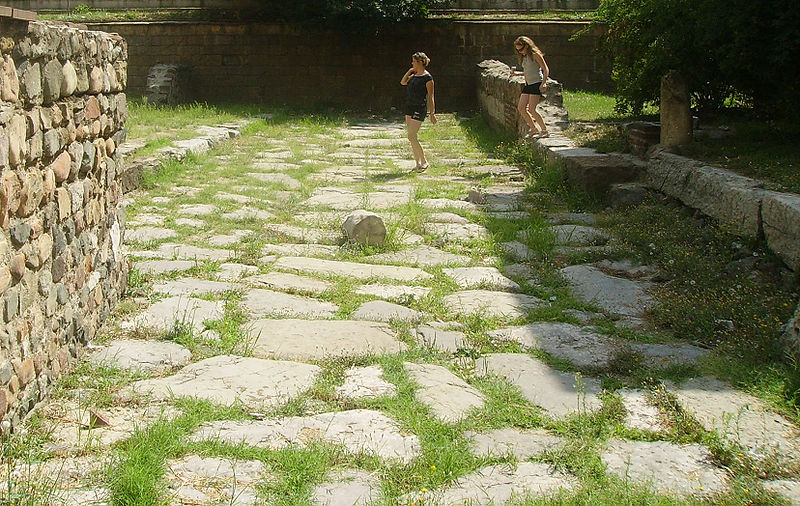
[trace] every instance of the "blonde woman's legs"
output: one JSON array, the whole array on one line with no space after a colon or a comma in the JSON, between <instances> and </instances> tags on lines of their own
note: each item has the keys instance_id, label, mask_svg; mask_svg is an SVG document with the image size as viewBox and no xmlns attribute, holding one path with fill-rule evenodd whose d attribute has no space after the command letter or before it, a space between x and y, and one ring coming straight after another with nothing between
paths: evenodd
<instances>
[{"instance_id":1,"label":"blonde woman's legs","mask_svg":"<svg viewBox=\"0 0 800 506\"><path fill-rule=\"evenodd\" d=\"M531 115L533 119L539 127L539 131L542 135L547 133L547 128L545 123L541 115L537 112L536 108L542 97L539 95L530 95L529 110Z\"/></svg>"},{"instance_id":2,"label":"blonde woman's legs","mask_svg":"<svg viewBox=\"0 0 800 506\"><path fill-rule=\"evenodd\" d=\"M417 167L423 167L427 166L427 162L424 153L423 149L418 139L418 133L422 125L422 121L414 120L408 115L405 116L407 129L407 135L411 145Z\"/></svg>"},{"instance_id":3,"label":"blonde woman's legs","mask_svg":"<svg viewBox=\"0 0 800 506\"><path fill-rule=\"evenodd\" d=\"M518 110L520 114L523 119L528 125L530 129L530 134L534 134L537 130L534 118L531 114L529 104L531 100L535 95L525 94L521 94L518 104ZM533 109L535 113L535 105Z\"/></svg>"}]
</instances>

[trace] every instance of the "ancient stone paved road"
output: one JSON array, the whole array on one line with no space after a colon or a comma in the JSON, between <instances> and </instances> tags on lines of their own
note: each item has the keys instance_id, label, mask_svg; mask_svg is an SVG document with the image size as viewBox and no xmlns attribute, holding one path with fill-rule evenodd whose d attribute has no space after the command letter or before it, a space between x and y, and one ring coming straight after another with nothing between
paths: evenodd
<instances>
[{"instance_id":1,"label":"ancient stone paved road","mask_svg":"<svg viewBox=\"0 0 800 506\"><path fill-rule=\"evenodd\" d=\"M411 174L404 129L392 123L362 123L337 130L335 139L312 136L303 140L303 152L316 169L303 176L286 174L302 166L287 140L260 139L261 147L246 173L226 181L222 171L236 151L215 158L221 181L211 205L190 198L208 188L176 185L165 198L143 190L132 195L136 210L126 226L127 253L138 271L154 280L152 291L161 295L118 324L122 332L135 328L169 330L176 320L189 324L202 340L220 337L205 324L223 317L225 308L218 294L239 290L251 345L233 354L197 359L184 347L169 341L114 340L94 349L92 362L141 371L145 379L132 383L117 406L98 409L111 424L89 430L88 409L69 397L43 410L53 429L50 446L56 457L38 466L37 473L58 473L63 504L106 504L110 492L91 472L102 467L108 446L160 418L179 416L173 397L196 397L225 405L241 404L251 419L207 422L186 437L196 442L212 438L262 448L302 447L315 439L343 446L346 452L372 454L388 466L408 464L425 454L425 442L390 414L368 407L370 398L398 395L396 385L385 379L377 357L423 346L440 352L438 362L404 361L405 372L417 385L415 396L440 423L455 424L485 407L488 395L474 386L474 379L491 374L506 379L547 417L557 420L577 411L599 409L602 372L621 350L636 352L654 368L697 361L705 352L692 346L625 344L597 332L590 323L595 314L573 311L569 314L583 325L534 321L518 326L519 318L550 302L522 292L537 282L525 260L535 257L523 235L502 244L506 260L482 257L469 249L492 232L467 218L483 214L497 220L524 220L533 209L519 171L500 160L430 156L436 168L424 175ZM562 446L566 440L543 429L506 428L465 434L476 457L496 459L433 490L414 490L394 499L397 503L456 504L503 504L513 496L537 496L581 486L578 479L535 458ZM609 472L675 496L708 496L727 489L727 471L713 464L709 448L658 440L665 423L645 390L632 388L617 391L628 412L624 426L656 434L638 439L612 439L598 452ZM666 385L703 426L732 438L757 457L775 449L781 458L800 459L795 428L753 399L711 378L698 378L680 386ZM275 473L261 462L188 455L168 460L165 478L173 504L261 504L256 485ZM648 304L653 270L624 260L567 266L561 272L575 294L624 326L637 326ZM342 221L349 211L365 208L381 214L404 246L398 251L379 253L358 261L345 261L338 255ZM259 415L310 389L324 373L326 360L363 355L373 363L348 369L334 393L350 410L311 409L303 416L275 417ZM312 504L364 504L382 499L381 475L358 468L334 469L312 489ZM612 251L615 239L595 227L593 215L563 213L548 216L559 249ZM516 342L518 353L462 353L474 347L459 321L473 313L506 323L485 335L488 340ZM448 316L442 322L407 302L431 296L431 281L439 270L458 287L438 297ZM370 299L343 318L341 308L322 296L344 278L357 281L355 292ZM254 232L269 238L254 266L236 261L241 242ZM399 208L413 201L425 212L424 236L405 230ZM559 370L523 351L537 349L585 371L578 391L575 373ZM203 277L183 275L199 261L214 261L219 267ZM214 234L212 222L219 219L243 224L232 232ZM798 494L798 484L790 481L767 484L788 497ZM297 205L293 221L280 223L275 218L287 201ZM187 227L195 227L194 241L175 241ZM174 216L163 206L173 198L182 202ZM297 203L298 190L313 183L313 191ZM404 337L391 320L403 321L411 334ZM465 195L478 184L482 190L468 201L454 194ZM466 145L464 138L439 141L454 146ZM510 455L519 464L502 463Z\"/></svg>"}]
</instances>

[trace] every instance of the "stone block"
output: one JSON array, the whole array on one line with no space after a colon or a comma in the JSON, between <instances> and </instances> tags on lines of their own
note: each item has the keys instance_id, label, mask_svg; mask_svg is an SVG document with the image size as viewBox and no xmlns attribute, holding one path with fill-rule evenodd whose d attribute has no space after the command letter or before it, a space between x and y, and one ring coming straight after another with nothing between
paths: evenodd
<instances>
[{"instance_id":1,"label":"stone block","mask_svg":"<svg viewBox=\"0 0 800 506\"><path fill-rule=\"evenodd\" d=\"M604 193L611 184L628 182L636 180L639 174L639 168L626 160L609 155L601 154L587 154L567 149L557 153L562 157L568 179L573 187L591 193Z\"/></svg>"},{"instance_id":2,"label":"stone block","mask_svg":"<svg viewBox=\"0 0 800 506\"><path fill-rule=\"evenodd\" d=\"M800 195L772 192L768 192L764 195L761 215L764 232L769 248L781 258L790 268L796 272L800 269Z\"/></svg>"},{"instance_id":3,"label":"stone block","mask_svg":"<svg viewBox=\"0 0 800 506\"><path fill-rule=\"evenodd\" d=\"M651 158L646 171L646 182L655 189L679 200L686 205L699 210L723 223L733 227L735 232L743 236L758 237L762 231L760 214L762 201L767 192L761 188L761 182L715 167L705 166L700 162L666 152L658 152Z\"/></svg>"},{"instance_id":4,"label":"stone block","mask_svg":"<svg viewBox=\"0 0 800 506\"><path fill-rule=\"evenodd\" d=\"M63 67L57 59L53 59L44 65L42 72L42 91L44 103L51 103L57 101L61 96L61 91L63 80Z\"/></svg>"}]
</instances>

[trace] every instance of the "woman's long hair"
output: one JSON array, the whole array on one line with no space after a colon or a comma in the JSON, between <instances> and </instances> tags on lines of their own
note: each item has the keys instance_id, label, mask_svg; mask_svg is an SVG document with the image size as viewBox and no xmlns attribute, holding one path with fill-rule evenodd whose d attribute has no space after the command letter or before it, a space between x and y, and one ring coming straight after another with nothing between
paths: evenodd
<instances>
[{"instance_id":1,"label":"woman's long hair","mask_svg":"<svg viewBox=\"0 0 800 506\"><path fill-rule=\"evenodd\" d=\"M529 48L531 55L536 54L542 57L544 56L544 53L538 48L530 37L524 36L518 36L514 41L514 46L519 45ZM518 61L521 66L523 59L523 53L517 52Z\"/></svg>"}]
</instances>

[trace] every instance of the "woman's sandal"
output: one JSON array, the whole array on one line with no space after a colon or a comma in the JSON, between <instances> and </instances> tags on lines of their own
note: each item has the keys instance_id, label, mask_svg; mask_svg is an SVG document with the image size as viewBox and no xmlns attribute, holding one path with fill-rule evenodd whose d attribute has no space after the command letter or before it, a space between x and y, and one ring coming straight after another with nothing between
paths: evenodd
<instances>
[{"instance_id":1,"label":"woman's sandal","mask_svg":"<svg viewBox=\"0 0 800 506\"><path fill-rule=\"evenodd\" d=\"M425 164L427 165L418 165L414 168L414 172L423 172L428 169L429 165L430 164Z\"/></svg>"}]
</instances>

